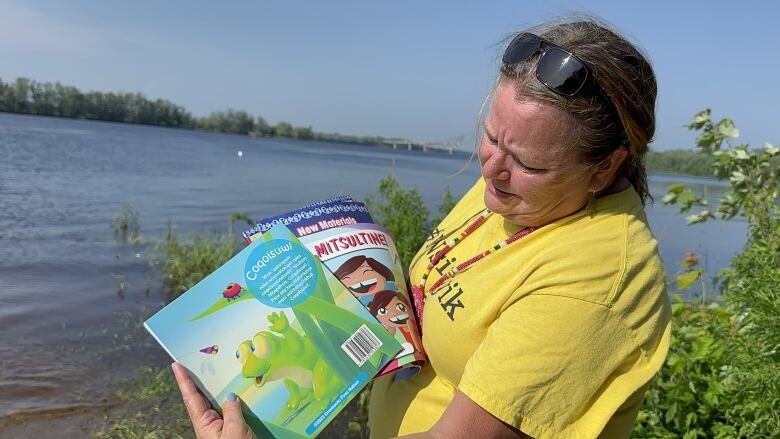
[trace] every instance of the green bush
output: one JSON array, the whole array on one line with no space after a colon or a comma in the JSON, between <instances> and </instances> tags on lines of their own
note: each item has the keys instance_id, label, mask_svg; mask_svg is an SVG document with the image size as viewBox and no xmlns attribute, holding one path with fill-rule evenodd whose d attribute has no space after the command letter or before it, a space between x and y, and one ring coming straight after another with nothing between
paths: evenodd
<instances>
[{"instance_id":1,"label":"green bush","mask_svg":"<svg viewBox=\"0 0 780 439\"><path fill-rule=\"evenodd\" d=\"M777 159L780 149L767 143L762 150L753 151L745 144L731 145L740 133L729 119L712 122L710 111L706 110L697 114L689 128L701 131L696 143L702 152L712 157L713 174L731 185L716 208L710 210L705 199L679 184L671 186L663 201L678 206L683 213L700 206L706 209L687 217L688 223L693 224L719 218L743 217L750 223L746 247L720 275L721 295L725 304L697 305L679 302L674 305L672 343L666 364L648 391L633 434L636 438L780 438L780 339L780 218L777 200L780 165ZM688 266L684 276L697 272Z\"/></svg>"},{"instance_id":2,"label":"green bush","mask_svg":"<svg viewBox=\"0 0 780 439\"><path fill-rule=\"evenodd\" d=\"M162 283L169 300L177 297L189 289L232 257L237 248L236 240L229 234L202 234L183 240L179 239L173 226L169 225L164 240L156 246L150 261L151 266L162 268Z\"/></svg>"},{"instance_id":3,"label":"green bush","mask_svg":"<svg viewBox=\"0 0 780 439\"><path fill-rule=\"evenodd\" d=\"M375 221L385 227L395 239L400 258L403 266L407 267L416 253L432 230L449 212L457 202L447 187L444 191L436 215L431 218L431 213L425 205L416 189L403 189L393 176L387 176L380 181L378 197L367 197L366 202L367 207L371 211Z\"/></svg>"},{"instance_id":4,"label":"green bush","mask_svg":"<svg viewBox=\"0 0 780 439\"><path fill-rule=\"evenodd\" d=\"M652 386L645 395L645 403L639 415L632 437L641 438L663 438L732 437L731 435L719 436L715 433L727 425L724 405L727 401L734 381L728 365L731 360L728 349L731 326L731 315L717 304L704 305L684 303L679 297L673 308L673 331L670 350L665 367L661 370Z\"/></svg>"}]
</instances>

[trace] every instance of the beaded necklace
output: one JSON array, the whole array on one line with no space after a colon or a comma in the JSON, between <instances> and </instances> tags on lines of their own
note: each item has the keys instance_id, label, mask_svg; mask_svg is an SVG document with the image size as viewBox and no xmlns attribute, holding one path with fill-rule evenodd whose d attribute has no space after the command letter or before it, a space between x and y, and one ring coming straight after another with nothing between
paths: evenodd
<instances>
[{"instance_id":1,"label":"beaded necklace","mask_svg":"<svg viewBox=\"0 0 780 439\"><path fill-rule=\"evenodd\" d=\"M411 287L415 307L418 312L417 319L422 328L422 317L424 306L425 298L430 296L445 282L449 280L456 275L465 271L490 254L497 252L503 248L536 230L534 227L527 227L519 231L490 248L483 251L450 269L450 271L444 274L426 291L427 278L436 265L459 243L481 226L493 213L488 209L484 209L471 224L464 229L460 234L449 241L439 251L435 253L422 276L421 283Z\"/></svg>"}]
</instances>

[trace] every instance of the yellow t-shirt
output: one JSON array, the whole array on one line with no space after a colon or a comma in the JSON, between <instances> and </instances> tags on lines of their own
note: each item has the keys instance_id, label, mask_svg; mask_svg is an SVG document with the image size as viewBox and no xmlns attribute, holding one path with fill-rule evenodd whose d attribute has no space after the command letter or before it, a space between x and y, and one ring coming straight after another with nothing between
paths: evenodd
<instances>
[{"instance_id":1,"label":"yellow t-shirt","mask_svg":"<svg viewBox=\"0 0 780 439\"><path fill-rule=\"evenodd\" d=\"M543 227L477 262L474 266L445 282L427 298L423 316L423 342L430 364L412 378L395 381L390 376L375 380L369 410L372 437L384 438L427 430L436 422L458 390L491 414L534 438L627 438L641 404L644 389L663 363L669 346L671 312L665 284L664 268L637 193L632 188L596 200L591 207ZM413 261L410 272L412 284L419 284L433 255L451 238L458 235L483 208L484 180L479 180L430 236ZM425 285L429 287L451 268L513 235L519 228L495 214L452 249L430 273Z\"/></svg>"}]
</instances>

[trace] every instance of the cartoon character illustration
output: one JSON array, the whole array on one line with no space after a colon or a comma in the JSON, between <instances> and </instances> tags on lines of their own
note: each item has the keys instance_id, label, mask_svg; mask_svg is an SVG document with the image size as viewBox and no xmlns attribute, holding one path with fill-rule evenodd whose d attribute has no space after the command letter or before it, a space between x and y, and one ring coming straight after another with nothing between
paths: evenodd
<instances>
[{"instance_id":1,"label":"cartoon character illustration","mask_svg":"<svg viewBox=\"0 0 780 439\"><path fill-rule=\"evenodd\" d=\"M360 255L352 257L343 263L334 273L348 288L352 294L360 300L366 307L372 299L374 294L383 290L395 289L394 276L391 270L378 261L372 258Z\"/></svg>"},{"instance_id":2,"label":"cartoon character illustration","mask_svg":"<svg viewBox=\"0 0 780 439\"><path fill-rule=\"evenodd\" d=\"M271 381L282 380L290 395L286 405L289 410L296 410L303 404L312 400L323 410L338 394L345 384L316 350L308 336L300 334L290 326L286 315L282 312L268 314L268 320L271 324L268 331L260 331L250 340L245 340L239 345L236 356L242 367L242 377L254 380L255 386L260 387Z\"/></svg>"},{"instance_id":3,"label":"cartoon character illustration","mask_svg":"<svg viewBox=\"0 0 780 439\"><path fill-rule=\"evenodd\" d=\"M401 355L413 353L415 350L417 335L414 329L409 323L409 315L411 311L409 303L406 298L396 291L384 290L376 293L369 305L369 310L380 322L402 345L404 349Z\"/></svg>"},{"instance_id":4,"label":"cartoon character illustration","mask_svg":"<svg viewBox=\"0 0 780 439\"><path fill-rule=\"evenodd\" d=\"M213 356L218 354L219 348L219 346L215 344L216 345L209 346L201 349L198 351L205 354L209 354Z\"/></svg>"},{"instance_id":5,"label":"cartoon character illustration","mask_svg":"<svg viewBox=\"0 0 780 439\"><path fill-rule=\"evenodd\" d=\"M236 300L241 294L243 289L241 285L237 283L229 283L222 292L222 296L229 301L232 300Z\"/></svg>"}]
</instances>

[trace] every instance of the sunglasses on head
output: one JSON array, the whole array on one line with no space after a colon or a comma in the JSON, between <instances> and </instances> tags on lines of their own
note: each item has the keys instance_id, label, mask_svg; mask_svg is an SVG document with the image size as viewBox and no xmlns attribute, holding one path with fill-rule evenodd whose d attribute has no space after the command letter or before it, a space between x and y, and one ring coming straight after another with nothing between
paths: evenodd
<instances>
[{"instance_id":1,"label":"sunglasses on head","mask_svg":"<svg viewBox=\"0 0 780 439\"><path fill-rule=\"evenodd\" d=\"M615 106L593 77L589 68L586 63L572 53L532 33L521 33L510 42L503 55L502 61L505 66L512 67L526 61L539 53L540 55L537 61L536 78L549 89L558 94L567 97L572 97L581 92L591 91L601 98L607 107L622 133L625 133ZM589 83L591 87L586 87Z\"/></svg>"}]
</instances>

